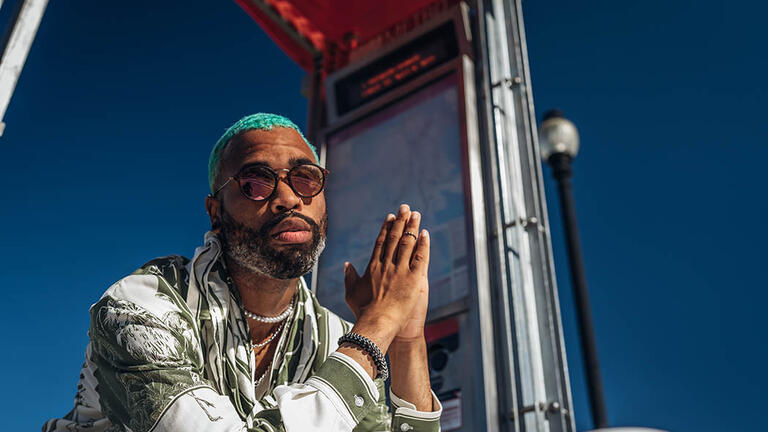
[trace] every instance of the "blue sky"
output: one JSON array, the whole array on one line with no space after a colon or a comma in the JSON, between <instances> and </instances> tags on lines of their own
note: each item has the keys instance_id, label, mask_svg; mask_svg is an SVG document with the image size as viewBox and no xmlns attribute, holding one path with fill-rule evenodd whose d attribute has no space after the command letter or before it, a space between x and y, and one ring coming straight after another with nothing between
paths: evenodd
<instances>
[{"instance_id":1,"label":"blue sky","mask_svg":"<svg viewBox=\"0 0 768 432\"><path fill-rule=\"evenodd\" d=\"M558 106L580 127L583 148L575 162L574 186L611 425L644 425L679 431L744 431L757 429L766 384L763 309L766 301L765 244L768 239L764 165L768 157L767 86L768 60L763 19L768 8L760 3L700 1L594 2L590 3L526 1L524 6L536 113ZM233 1L164 3L137 0L130 2L51 2L5 118L7 128L0 140L4 194L0 223L5 229L0 247L0 280L9 306L0 319L5 348L0 364L7 390L1 398L8 430L37 430L47 417L64 415L70 408L87 338L88 308L110 284L153 257L174 253L190 255L208 226L204 208L207 157L213 143L228 125L247 112L278 111L305 125L306 102L300 94L301 72ZM549 209L578 430L590 427L564 244L553 180L546 168ZM0 14L4 26L11 5L5 5Z\"/></svg>"}]
</instances>

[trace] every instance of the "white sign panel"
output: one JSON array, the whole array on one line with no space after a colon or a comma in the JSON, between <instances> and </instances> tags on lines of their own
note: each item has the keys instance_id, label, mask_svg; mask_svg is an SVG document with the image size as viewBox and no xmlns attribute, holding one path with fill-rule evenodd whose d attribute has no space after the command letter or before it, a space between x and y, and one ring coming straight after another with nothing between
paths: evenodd
<instances>
[{"instance_id":1,"label":"white sign panel","mask_svg":"<svg viewBox=\"0 0 768 432\"><path fill-rule=\"evenodd\" d=\"M326 141L326 166L330 171L326 188L328 208L328 244L319 262L317 293L321 303L348 319L353 318L344 301L343 264L349 260L361 274L366 268L375 238L386 214L395 212L402 202L423 213L422 226L430 231L432 242L430 268L430 310L449 304L467 296L469 287L467 238L462 167L458 90L456 77L451 75L413 93L407 97L329 136Z\"/></svg>"}]
</instances>

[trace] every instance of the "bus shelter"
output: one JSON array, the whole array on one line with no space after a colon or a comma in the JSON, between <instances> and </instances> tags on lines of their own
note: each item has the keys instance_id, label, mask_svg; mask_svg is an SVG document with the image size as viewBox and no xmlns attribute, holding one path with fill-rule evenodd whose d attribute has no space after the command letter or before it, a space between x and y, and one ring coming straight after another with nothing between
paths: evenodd
<instances>
[{"instance_id":1,"label":"bus shelter","mask_svg":"<svg viewBox=\"0 0 768 432\"><path fill-rule=\"evenodd\" d=\"M433 245L430 269L430 306L426 331L432 387L443 403L442 431L575 431L539 154L520 0L387 0L235 0L307 74L303 90L309 101L308 136L319 148L321 161L333 174L327 182L328 244L313 274L312 288L322 303L347 319L352 318L344 302L343 265L346 260L364 270L382 216L406 201L423 214L422 225L430 230Z\"/></svg>"}]
</instances>

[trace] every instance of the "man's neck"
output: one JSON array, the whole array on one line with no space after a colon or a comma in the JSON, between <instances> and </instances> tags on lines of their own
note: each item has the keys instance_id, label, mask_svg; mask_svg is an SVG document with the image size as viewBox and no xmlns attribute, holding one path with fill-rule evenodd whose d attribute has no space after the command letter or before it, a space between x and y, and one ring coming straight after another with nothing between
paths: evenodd
<instances>
[{"instance_id":1,"label":"man's neck","mask_svg":"<svg viewBox=\"0 0 768 432\"><path fill-rule=\"evenodd\" d=\"M244 267L225 255L226 264L233 281L238 290L245 309L252 313L264 316L272 316L279 315L289 306L298 286L298 278L285 280L275 279Z\"/></svg>"}]
</instances>

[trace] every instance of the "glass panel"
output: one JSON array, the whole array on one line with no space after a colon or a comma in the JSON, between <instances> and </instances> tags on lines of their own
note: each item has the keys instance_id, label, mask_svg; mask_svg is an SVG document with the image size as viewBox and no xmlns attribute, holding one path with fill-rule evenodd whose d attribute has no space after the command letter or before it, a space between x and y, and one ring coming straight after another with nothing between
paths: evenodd
<instances>
[{"instance_id":1,"label":"glass panel","mask_svg":"<svg viewBox=\"0 0 768 432\"><path fill-rule=\"evenodd\" d=\"M430 310L464 298L469 291L467 236L465 214L458 90L456 75L451 75L330 136L327 141L327 168L333 173L327 178L328 228L328 245L319 262L317 294L322 304L348 319L353 318L344 301L343 263L350 260L361 274L366 268L378 230L386 214L395 212L402 202L423 213L422 226L430 231L432 242L429 277L430 281Z\"/></svg>"}]
</instances>

